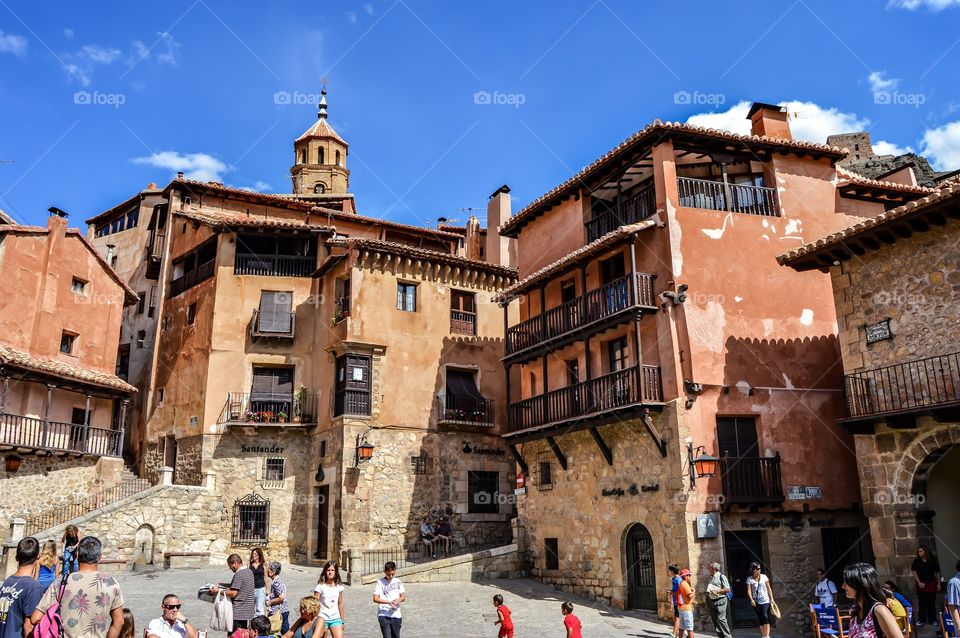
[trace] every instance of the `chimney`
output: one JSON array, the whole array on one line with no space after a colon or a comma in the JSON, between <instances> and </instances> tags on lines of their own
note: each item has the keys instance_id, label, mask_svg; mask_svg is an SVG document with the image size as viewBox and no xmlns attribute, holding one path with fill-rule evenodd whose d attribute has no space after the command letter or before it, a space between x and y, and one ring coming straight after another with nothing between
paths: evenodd
<instances>
[{"instance_id":1,"label":"chimney","mask_svg":"<svg viewBox=\"0 0 960 638\"><path fill-rule=\"evenodd\" d=\"M505 183L493 193L488 200L487 215L486 261L503 266L516 266L516 253L515 240L500 235L499 230L512 216L511 208L510 189Z\"/></svg>"},{"instance_id":2,"label":"chimney","mask_svg":"<svg viewBox=\"0 0 960 638\"><path fill-rule=\"evenodd\" d=\"M147 186L147 190L156 190L157 188L157 184L154 182L150 182Z\"/></svg>"},{"instance_id":3,"label":"chimney","mask_svg":"<svg viewBox=\"0 0 960 638\"><path fill-rule=\"evenodd\" d=\"M481 236L481 227L478 219L471 214L466 224L464 244L465 246L465 258L476 260L481 260L481 243L483 240Z\"/></svg>"},{"instance_id":4,"label":"chimney","mask_svg":"<svg viewBox=\"0 0 960 638\"><path fill-rule=\"evenodd\" d=\"M792 135L789 126L787 108L782 106L758 102L754 102L749 111L747 117L752 122L751 131L753 135L792 140Z\"/></svg>"},{"instance_id":5,"label":"chimney","mask_svg":"<svg viewBox=\"0 0 960 638\"><path fill-rule=\"evenodd\" d=\"M183 171L178 171L177 174L177 180L183 180L184 176L184 175Z\"/></svg>"},{"instance_id":6,"label":"chimney","mask_svg":"<svg viewBox=\"0 0 960 638\"><path fill-rule=\"evenodd\" d=\"M67 213L55 207L49 207L50 216L48 218L48 228L51 235L55 235L60 237L65 236L68 224Z\"/></svg>"}]
</instances>

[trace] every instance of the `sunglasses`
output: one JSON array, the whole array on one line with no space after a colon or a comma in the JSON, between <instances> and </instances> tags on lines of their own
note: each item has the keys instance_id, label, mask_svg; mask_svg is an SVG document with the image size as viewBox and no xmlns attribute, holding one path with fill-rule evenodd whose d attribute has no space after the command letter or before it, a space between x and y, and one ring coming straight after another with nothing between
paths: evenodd
<instances>
[{"instance_id":1,"label":"sunglasses","mask_svg":"<svg viewBox=\"0 0 960 638\"><path fill-rule=\"evenodd\" d=\"M164 608L170 610L178 610L180 609L182 605L178 604L176 605L164 605Z\"/></svg>"}]
</instances>

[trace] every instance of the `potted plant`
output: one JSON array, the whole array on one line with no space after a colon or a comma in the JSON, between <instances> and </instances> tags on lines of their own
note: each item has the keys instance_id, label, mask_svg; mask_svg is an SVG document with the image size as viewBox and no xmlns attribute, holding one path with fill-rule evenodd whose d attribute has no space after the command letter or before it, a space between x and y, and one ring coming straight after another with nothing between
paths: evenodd
<instances>
[{"instance_id":1,"label":"potted plant","mask_svg":"<svg viewBox=\"0 0 960 638\"><path fill-rule=\"evenodd\" d=\"M256 422L259 418L259 413L248 409L245 413L245 420L248 422Z\"/></svg>"},{"instance_id":2,"label":"potted plant","mask_svg":"<svg viewBox=\"0 0 960 638\"><path fill-rule=\"evenodd\" d=\"M278 422L282 423L286 423L287 421L288 416L286 412L282 410L277 413L277 416Z\"/></svg>"},{"instance_id":3,"label":"potted plant","mask_svg":"<svg viewBox=\"0 0 960 638\"><path fill-rule=\"evenodd\" d=\"M306 395L306 388L302 384L294 394L293 401L293 423L299 423L302 421L304 402Z\"/></svg>"},{"instance_id":4,"label":"potted plant","mask_svg":"<svg viewBox=\"0 0 960 638\"><path fill-rule=\"evenodd\" d=\"M275 414L273 411L262 411L260 414L260 421L266 423L272 422L274 418Z\"/></svg>"}]
</instances>

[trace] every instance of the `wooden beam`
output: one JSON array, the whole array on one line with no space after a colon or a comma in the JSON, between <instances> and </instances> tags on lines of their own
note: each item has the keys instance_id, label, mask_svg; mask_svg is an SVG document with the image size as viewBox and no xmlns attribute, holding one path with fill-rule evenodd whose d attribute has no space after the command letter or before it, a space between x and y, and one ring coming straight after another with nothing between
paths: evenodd
<instances>
[{"instance_id":1,"label":"wooden beam","mask_svg":"<svg viewBox=\"0 0 960 638\"><path fill-rule=\"evenodd\" d=\"M663 458L667 458L667 444L656 431L653 426L653 422L648 410L645 408L641 414L641 420L657 446L660 453Z\"/></svg>"},{"instance_id":2,"label":"wooden beam","mask_svg":"<svg viewBox=\"0 0 960 638\"><path fill-rule=\"evenodd\" d=\"M893 232L898 236L902 238L911 238L913 233L909 227L905 225L900 225L892 227Z\"/></svg>"},{"instance_id":3,"label":"wooden beam","mask_svg":"<svg viewBox=\"0 0 960 638\"><path fill-rule=\"evenodd\" d=\"M908 223L913 230L920 232L924 232L928 231L930 227L928 223L921 219L917 218L908 219Z\"/></svg>"},{"instance_id":4,"label":"wooden beam","mask_svg":"<svg viewBox=\"0 0 960 638\"><path fill-rule=\"evenodd\" d=\"M869 237L861 237L861 243L867 248L871 250L876 250L880 248L880 243L873 238Z\"/></svg>"},{"instance_id":5,"label":"wooden beam","mask_svg":"<svg viewBox=\"0 0 960 638\"><path fill-rule=\"evenodd\" d=\"M550 447L562 468L562 469L566 471L568 466L566 457L554 438L549 435L546 439Z\"/></svg>"},{"instance_id":6,"label":"wooden beam","mask_svg":"<svg viewBox=\"0 0 960 638\"><path fill-rule=\"evenodd\" d=\"M874 235L879 239L888 245L892 245L896 243L896 238L888 232L884 231L876 231Z\"/></svg>"},{"instance_id":7,"label":"wooden beam","mask_svg":"<svg viewBox=\"0 0 960 638\"><path fill-rule=\"evenodd\" d=\"M527 464L524 458L521 453L518 449L517 445L508 445L509 448L516 462L520 467L523 474L526 475L530 472Z\"/></svg>"},{"instance_id":8,"label":"wooden beam","mask_svg":"<svg viewBox=\"0 0 960 638\"><path fill-rule=\"evenodd\" d=\"M598 430L594 426L589 428L590 433L605 459L608 465L613 466L613 461L612 452L601 436Z\"/></svg>"},{"instance_id":9,"label":"wooden beam","mask_svg":"<svg viewBox=\"0 0 960 638\"><path fill-rule=\"evenodd\" d=\"M946 217L937 212L930 212L927 216L930 222L935 225L940 226L946 225L947 221Z\"/></svg>"}]
</instances>

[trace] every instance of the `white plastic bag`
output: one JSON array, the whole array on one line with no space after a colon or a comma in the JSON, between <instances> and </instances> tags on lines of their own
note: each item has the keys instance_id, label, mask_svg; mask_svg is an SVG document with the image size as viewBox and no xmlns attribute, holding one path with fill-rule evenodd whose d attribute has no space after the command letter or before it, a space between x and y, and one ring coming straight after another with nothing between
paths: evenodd
<instances>
[{"instance_id":1,"label":"white plastic bag","mask_svg":"<svg viewBox=\"0 0 960 638\"><path fill-rule=\"evenodd\" d=\"M215 631L221 631L229 633L233 631L233 609L231 600L225 594L223 590L219 590L213 603L213 610L209 625L210 630Z\"/></svg>"}]
</instances>

